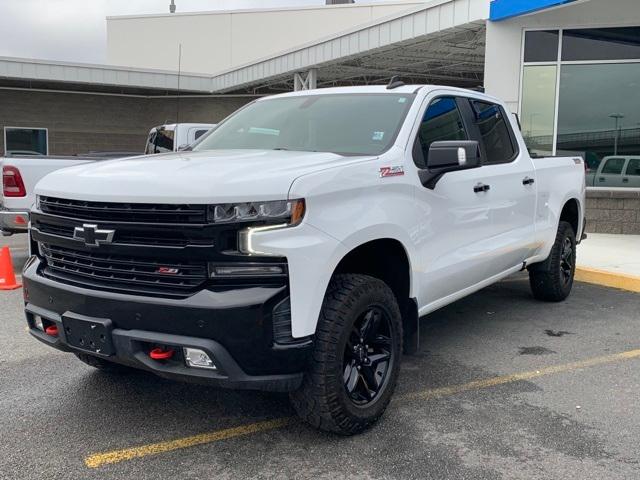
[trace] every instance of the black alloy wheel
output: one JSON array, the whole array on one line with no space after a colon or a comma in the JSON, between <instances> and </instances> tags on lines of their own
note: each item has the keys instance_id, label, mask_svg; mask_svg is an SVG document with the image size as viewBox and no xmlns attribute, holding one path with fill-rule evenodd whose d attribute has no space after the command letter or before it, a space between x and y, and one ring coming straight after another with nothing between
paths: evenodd
<instances>
[{"instance_id":1,"label":"black alloy wheel","mask_svg":"<svg viewBox=\"0 0 640 480\"><path fill-rule=\"evenodd\" d=\"M566 285L573 280L573 272L575 264L574 257L574 252L572 240L568 235L564 240L561 250L560 269L561 277L564 285Z\"/></svg>"},{"instance_id":2,"label":"black alloy wheel","mask_svg":"<svg viewBox=\"0 0 640 480\"><path fill-rule=\"evenodd\" d=\"M390 319L384 310L377 306L371 306L356 320L344 350L343 369L343 379L346 392L350 400L357 406L365 406L376 401L380 393L384 388L388 379L388 375L396 356L391 339L391 330Z\"/></svg>"},{"instance_id":3,"label":"black alloy wheel","mask_svg":"<svg viewBox=\"0 0 640 480\"><path fill-rule=\"evenodd\" d=\"M399 376L403 338L402 318L396 296L389 286L381 280L367 275L346 273L335 275L328 286L319 318L309 365L300 388L290 394L291 401L299 416L306 422L319 429L345 435L357 434L372 426L383 414L391 399Z\"/></svg>"}]
</instances>

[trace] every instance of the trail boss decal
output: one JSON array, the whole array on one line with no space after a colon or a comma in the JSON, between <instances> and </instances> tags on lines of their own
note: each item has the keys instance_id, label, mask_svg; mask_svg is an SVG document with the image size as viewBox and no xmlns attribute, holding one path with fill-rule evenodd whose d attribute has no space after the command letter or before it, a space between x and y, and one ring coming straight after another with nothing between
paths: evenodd
<instances>
[{"instance_id":1,"label":"trail boss decal","mask_svg":"<svg viewBox=\"0 0 640 480\"><path fill-rule=\"evenodd\" d=\"M379 171L380 172L380 176L381 178L398 176L403 176L404 174L404 170L402 166L390 166L388 167L381 167Z\"/></svg>"}]
</instances>

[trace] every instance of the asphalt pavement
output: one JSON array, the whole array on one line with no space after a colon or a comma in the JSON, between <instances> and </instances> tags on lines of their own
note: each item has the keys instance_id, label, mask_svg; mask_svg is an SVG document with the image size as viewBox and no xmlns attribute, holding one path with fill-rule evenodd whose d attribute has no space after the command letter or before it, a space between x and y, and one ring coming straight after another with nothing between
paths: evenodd
<instances>
[{"instance_id":1,"label":"asphalt pavement","mask_svg":"<svg viewBox=\"0 0 640 480\"><path fill-rule=\"evenodd\" d=\"M285 395L254 392L235 392L167 381L143 372L108 376L81 363L72 355L51 350L28 335L22 311L22 290L0 293L0 479L138 479L265 478L482 479L640 479L640 339L640 295L578 282L566 303L544 304L532 299L525 276L518 275L430 315L421 321L422 348L416 356L404 357L398 390L384 417L374 428L358 436L345 438L314 431L296 419ZM21 237L11 237L17 265L27 258Z\"/></svg>"}]
</instances>

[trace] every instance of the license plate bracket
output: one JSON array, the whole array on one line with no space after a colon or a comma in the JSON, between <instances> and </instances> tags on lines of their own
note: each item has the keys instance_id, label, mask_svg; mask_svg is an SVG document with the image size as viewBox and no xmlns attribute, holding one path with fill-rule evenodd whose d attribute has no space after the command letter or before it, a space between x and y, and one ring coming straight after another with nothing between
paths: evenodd
<instances>
[{"instance_id":1,"label":"license plate bracket","mask_svg":"<svg viewBox=\"0 0 640 480\"><path fill-rule=\"evenodd\" d=\"M68 313L62 315L62 322L67 343L72 347L105 356L112 356L115 352L111 334L113 327L110 319L103 319Z\"/></svg>"}]
</instances>

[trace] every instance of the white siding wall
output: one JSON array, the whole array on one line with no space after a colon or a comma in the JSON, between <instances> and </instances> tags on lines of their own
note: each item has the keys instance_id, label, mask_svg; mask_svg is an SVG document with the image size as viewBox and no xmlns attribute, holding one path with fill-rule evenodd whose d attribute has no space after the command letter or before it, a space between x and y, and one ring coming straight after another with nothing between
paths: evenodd
<instances>
[{"instance_id":1,"label":"white siding wall","mask_svg":"<svg viewBox=\"0 0 640 480\"><path fill-rule=\"evenodd\" d=\"M406 1L381 4L324 6L294 9L282 9L145 16L123 17L111 17L107 19L107 59L109 64L131 67L176 70L178 66L178 44L182 44L182 71L214 74L293 48L420 5L426 2Z\"/></svg>"},{"instance_id":2,"label":"white siding wall","mask_svg":"<svg viewBox=\"0 0 640 480\"><path fill-rule=\"evenodd\" d=\"M485 85L487 93L505 100L513 112L518 112L520 84L523 29L529 28L551 28L636 26L640 24L640 0L590 0L583 3L567 6L509 20L498 22L487 22L487 28L485 66Z\"/></svg>"}]
</instances>

